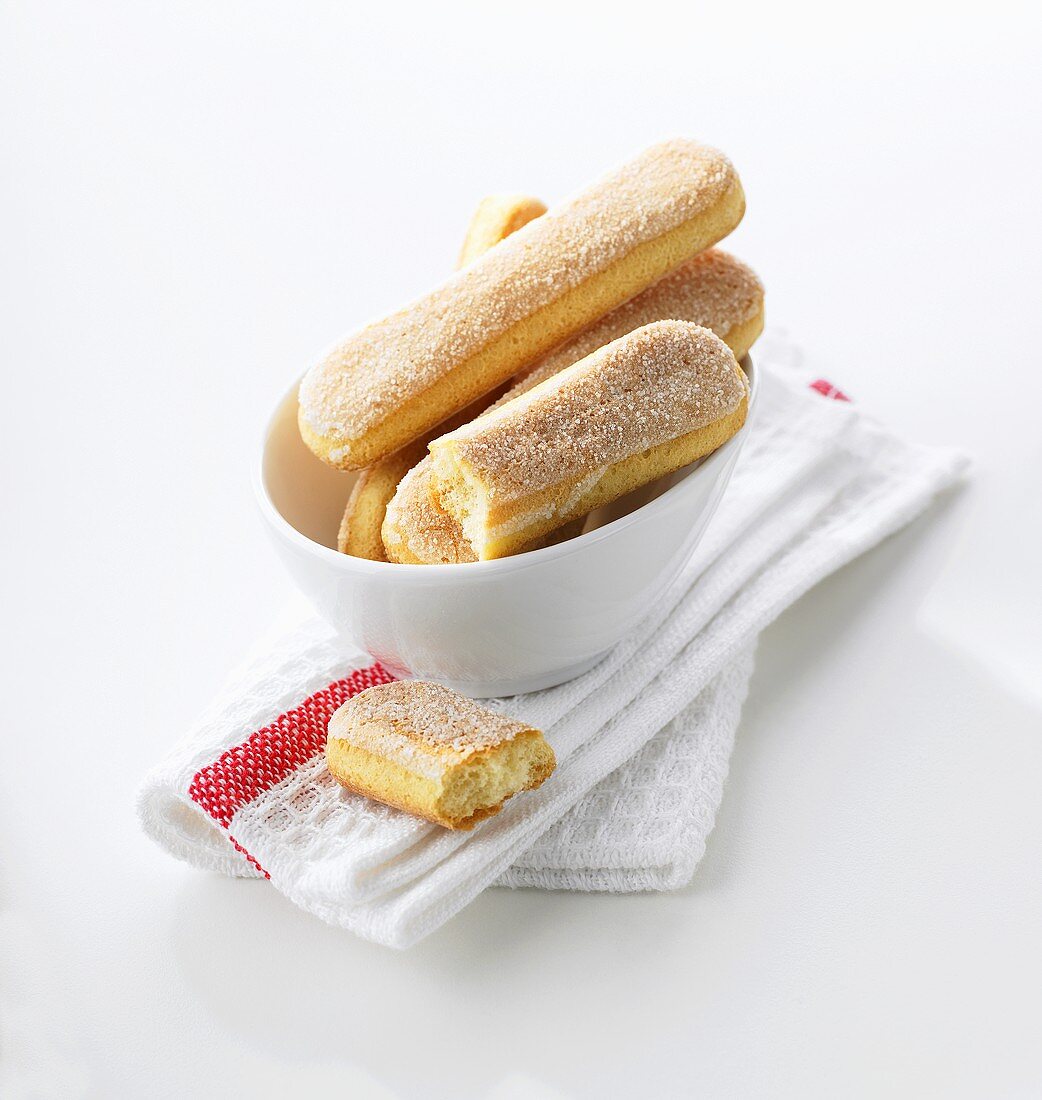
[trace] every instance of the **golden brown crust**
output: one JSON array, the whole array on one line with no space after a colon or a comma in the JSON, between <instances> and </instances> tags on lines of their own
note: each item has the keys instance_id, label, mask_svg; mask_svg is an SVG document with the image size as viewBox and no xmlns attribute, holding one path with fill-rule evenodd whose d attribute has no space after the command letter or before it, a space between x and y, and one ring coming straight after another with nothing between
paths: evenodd
<instances>
[{"instance_id":1,"label":"golden brown crust","mask_svg":"<svg viewBox=\"0 0 1042 1100\"><path fill-rule=\"evenodd\" d=\"M305 377L300 389L299 427L304 441L323 461L342 469L361 469L403 446L510 377L540 355L637 294L730 232L740 221L745 205L740 182L729 160L717 151L686 140L662 143L563 206L536 219L431 294L343 342Z\"/></svg>"},{"instance_id":2,"label":"golden brown crust","mask_svg":"<svg viewBox=\"0 0 1042 1100\"><path fill-rule=\"evenodd\" d=\"M390 455L381 462L360 472L350 494L339 528L337 546L341 553L376 561L388 561L380 532L387 503L393 496L402 478L426 453L426 439Z\"/></svg>"}]
</instances>

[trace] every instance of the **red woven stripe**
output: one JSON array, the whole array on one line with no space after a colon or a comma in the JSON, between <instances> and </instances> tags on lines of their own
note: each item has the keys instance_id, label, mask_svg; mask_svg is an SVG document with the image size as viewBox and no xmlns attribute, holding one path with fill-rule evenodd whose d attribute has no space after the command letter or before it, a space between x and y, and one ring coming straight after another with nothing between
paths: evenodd
<instances>
[{"instance_id":1,"label":"red woven stripe","mask_svg":"<svg viewBox=\"0 0 1042 1100\"><path fill-rule=\"evenodd\" d=\"M233 847L244 856L246 860L254 866L265 878L270 880L270 875L260 864L234 837L229 834L228 838Z\"/></svg>"},{"instance_id":2,"label":"red woven stripe","mask_svg":"<svg viewBox=\"0 0 1042 1100\"><path fill-rule=\"evenodd\" d=\"M825 396L835 400L845 401L849 402L851 399L831 383L823 379L818 379L810 384L810 388Z\"/></svg>"},{"instance_id":3,"label":"red woven stripe","mask_svg":"<svg viewBox=\"0 0 1042 1100\"><path fill-rule=\"evenodd\" d=\"M252 734L241 744L226 751L214 762L196 773L189 787L189 796L219 824L227 829L235 813L291 774L296 769L324 749L328 722L333 713L348 699L371 686L391 682L394 678L376 663L331 684L307 698L294 709L281 715L270 724Z\"/></svg>"}]
</instances>

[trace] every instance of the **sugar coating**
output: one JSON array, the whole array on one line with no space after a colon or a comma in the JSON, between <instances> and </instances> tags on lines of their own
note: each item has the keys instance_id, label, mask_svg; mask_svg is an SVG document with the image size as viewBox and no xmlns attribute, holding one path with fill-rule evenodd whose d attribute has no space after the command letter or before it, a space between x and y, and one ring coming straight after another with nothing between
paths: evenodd
<instances>
[{"instance_id":1,"label":"sugar coating","mask_svg":"<svg viewBox=\"0 0 1042 1100\"><path fill-rule=\"evenodd\" d=\"M586 478L615 463L706 426L736 411L747 392L746 380L729 348L712 331L689 322L669 320L647 325L598 350L520 396L434 442L432 447L451 442L457 460L467 465L497 506L569 481Z\"/></svg>"},{"instance_id":2,"label":"sugar coating","mask_svg":"<svg viewBox=\"0 0 1042 1100\"><path fill-rule=\"evenodd\" d=\"M427 564L450 564L476 561L477 557L469 541L465 538L458 522L439 507L432 494L430 457L426 456L404 476L388 506L382 531L384 543L392 560L401 557L403 548L407 550L406 560L416 559Z\"/></svg>"},{"instance_id":3,"label":"sugar coating","mask_svg":"<svg viewBox=\"0 0 1042 1100\"><path fill-rule=\"evenodd\" d=\"M674 140L657 145L568 202L530 222L430 294L345 340L304 377L299 396L301 417L317 435L356 440L506 332L512 326L647 243L691 221L720 201L738 180L730 161L719 150L687 140Z\"/></svg>"},{"instance_id":4,"label":"sugar coating","mask_svg":"<svg viewBox=\"0 0 1042 1100\"><path fill-rule=\"evenodd\" d=\"M417 681L398 681L365 690L344 704L330 720L328 736L388 758L411 771L435 779L448 768L465 761L476 753L498 747L532 728L484 708L468 698L436 683Z\"/></svg>"},{"instance_id":5,"label":"sugar coating","mask_svg":"<svg viewBox=\"0 0 1042 1100\"><path fill-rule=\"evenodd\" d=\"M495 409L603 346L640 327L656 321L671 319L689 321L705 327L724 340L732 329L751 319L761 308L764 292L763 284L753 270L730 254L718 249L708 249L627 303L617 308L534 364L490 409Z\"/></svg>"}]
</instances>

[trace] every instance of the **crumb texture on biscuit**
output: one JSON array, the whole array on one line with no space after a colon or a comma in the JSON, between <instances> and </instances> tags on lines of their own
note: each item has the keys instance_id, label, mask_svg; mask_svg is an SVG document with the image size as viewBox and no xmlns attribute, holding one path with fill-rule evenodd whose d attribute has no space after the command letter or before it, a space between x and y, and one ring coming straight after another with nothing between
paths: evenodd
<instances>
[{"instance_id":1,"label":"crumb texture on biscuit","mask_svg":"<svg viewBox=\"0 0 1042 1100\"><path fill-rule=\"evenodd\" d=\"M454 564L477 561L477 557L457 521L440 507L433 494L431 480L431 463L429 456L422 459L400 482L394 495L387 506L382 531L383 543L388 560L404 564Z\"/></svg>"},{"instance_id":2,"label":"crumb texture on biscuit","mask_svg":"<svg viewBox=\"0 0 1042 1100\"><path fill-rule=\"evenodd\" d=\"M477 554L457 519L442 507L434 491L431 459L428 455L402 479L395 494L387 506L382 531L382 540L387 560L402 564L462 564L478 561ZM538 537L529 545L518 548L518 553L564 542L583 533L584 520L579 518L542 537Z\"/></svg>"},{"instance_id":3,"label":"crumb texture on biscuit","mask_svg":"<svg viewBox=\"0 0 1042 1100\"><path fill-rule=\"evenodd\" d=\"M548 777L553 768L552 752L542 737L529 731L500 746L479 760L458 765L447 777L437 805L439 814L453 822L455 828L467 828L498 811L507 799L522 791L536 788Z\"/></svg>"},{"instance_id":4,"label":"crumb texture on biscuit","mask_svg":"<svg viewBox=\"0 0 1042 1100\"><path fill-rule=\"evenodd\" d=\"M540 785L554 770L554 753L539 731L482 707L462 695L434 683L400 681L369 689L345 703L329 722L326 757L331 774L347 788L450 828L465 829L498 812L509 797Z\"/></svg>"}]
</instances>

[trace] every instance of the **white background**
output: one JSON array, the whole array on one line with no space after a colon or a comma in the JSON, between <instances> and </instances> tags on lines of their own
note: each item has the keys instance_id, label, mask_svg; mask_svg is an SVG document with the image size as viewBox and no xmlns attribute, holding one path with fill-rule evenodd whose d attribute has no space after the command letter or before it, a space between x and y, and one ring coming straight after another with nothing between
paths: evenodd
<instances>
[{"instance_id":1,"label":"white background","mask_svg":"<svg viewBox=\"0 0 1042 1100\"><path fill-rule=\"evenodd\" d=\"M37 1096L335 1095L389 1097L880 1096L1021 1097L1041 1092L1042 636L1039 313L1042 269L1039 37L1023 8L992 2L977 16L956 5L656 4L370 5L3 3L0 29L2 285L5 703L0 802L0 1092ZM423 290L447 272L476 199L504 188L559 199L657 139L677 133L712 141L733 156L747 188L748 218L727 245L759 269L768 288L769 320L804 345L809 363L909 437L967 447L977 459L973 485L809 595L765 635L719 821L694 883L676 895L618 897L491 891L429 941L398 955L307 918L264 883L224 881L173 863L136 832L134 785L288 599L289 585L263 539L248 487L261 426L275 398L331 339Z\"/></svg>"}]
</instances>

